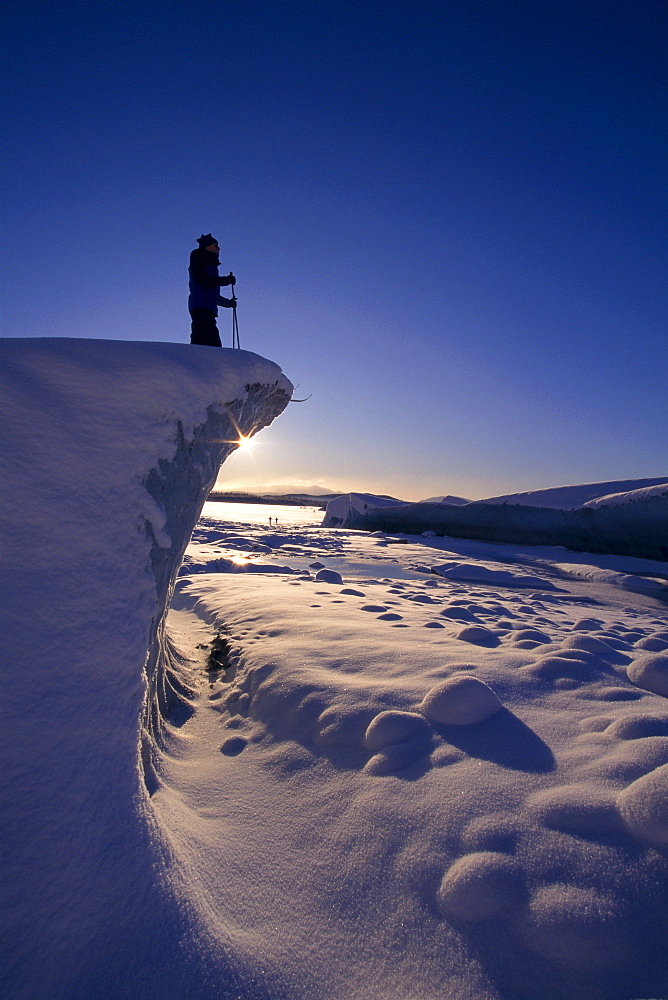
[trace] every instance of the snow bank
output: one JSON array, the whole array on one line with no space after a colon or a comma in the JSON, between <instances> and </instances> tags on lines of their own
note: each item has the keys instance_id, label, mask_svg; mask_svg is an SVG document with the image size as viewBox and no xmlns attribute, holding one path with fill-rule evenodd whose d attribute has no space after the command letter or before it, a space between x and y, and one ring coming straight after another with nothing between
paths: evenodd
<instances>
[{"instance_id":1,"label":"snow bank","mask_svg":"<svg viewBox=\"0 0 668 1000\"><path fill-rule=\"evenodd\" d=\"M455 580L475 580L483 583L494 584L498 586L526 587L536 589L557 589L555 585L535 575L525 574L520 574L507 570L492 569L475 563L463 563L459 561L449 561L449 562L431 567L431 572L443 577Z\"/></svg>"},{"instance_id":2,"label":"snow bank","mask_svg":"<svg viewBox=\"0 0 668 1000\"><path fill-rule=\"evenodd\" d=\"M607 506L618 506L626 504L650 501L662 501L668 520L668 481L660 484L638 488L625 492L618 492L596 498L587 502L582 506L592 509Z\"/></svg>"},{"instance_id":3,"label":"snow bank","mask_svg":"<svg viewBox=\"0 0 668 1000\"><path fill-rule=\"evenodd\" d=\"M327 504L325 517L323 521L323 527L350 526L348 522L355 517L364 518L370 509L405 506L407 502L385 497L358 493L350 493L334 499Z\"/></svg>"},{"instance_id":4,"label":"snow bank","mask_svg":"<svg viewBox=\"0 0 668 1000\"><path fill-rule=\"evenodd\" d=\"M375 531L421 534L432 531L442 535L524 545L562 546L575 551L611 553L660 560L668 559L668 483L665 477L661 479L627 481L548 490L456 505L423 502L400 505L374 502L367 497L364 504L352 501L351 496L339 498L335 512L328 507L323 524ZM627 487L627 491L609 496L611 487Z\"/></svg>"},{"instance_id":5,"label":"snow bank","mask_svg":"<svg viewBox=\"0 0 668 1000\"><path fill-rule=\"evenodd\" d=\"M517 505L566 510L572 510L591 505L600 498L648 489L658 486L663 486L664 490L668 489L668 477L604 482L565 486L498 496L472 502L479 504L500 505Z\"/></svg>"},{"instance_id":6,"label":"snow bank","mask_svg":"<svg viewBox=\"0 0 668 1000\"><path fill-rule=\"evenodd\" d=\"M205 935L170 877L170 850L155 823L147 791L158 786L153 764L160 751L162 712L188 693L166 664L165 612L182 555L221 462L234 449L239 433L253 434L285 409L292 387L277 366L251 353L168 344L55 339L0 340L3 434L0 446L5 593L0 611L4 650L2 691L4 730L2 770L5 793L2 825L6 921L3 931L2 993L5 997L28 998L215 996L206 983L207 958L197 954ZM236 975L230 968L226 996ZM189 975L195 961L199 977Z\"/></svg>"}]
</instances>

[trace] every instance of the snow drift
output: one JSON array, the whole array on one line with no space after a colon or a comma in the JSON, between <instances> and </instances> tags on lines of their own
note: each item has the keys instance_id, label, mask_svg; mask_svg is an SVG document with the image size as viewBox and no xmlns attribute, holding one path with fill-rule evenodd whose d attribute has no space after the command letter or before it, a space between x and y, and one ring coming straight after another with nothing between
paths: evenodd
<instances>
[{"instance_id":1,"label":"snow drift","mask_svg":"<svg viewBox=\"0 0 668 1000\"><path fill-rule=\"evenodd\" d=\"M418 534L429 531L448 536L528 545L559 545L575 551L611 553L661 560L668 559L668 477L560 488L454 505L424 502L398 505L365 496L361 504L359 494L350 494L328 504L323 525Z\"/></svg>"},{"instance_id":2,"label":"snow drift","mask_svg":"<svg viewBox=\"0 0 668 1000\"><path fill-rule=\"evenodd\" d=\"M390 498L370 494L354 493L349 493L333 499L327 504L325 517L323 521L323 527L351 526L350 522L355 519L365 519L371 510L388 507L394 509L403 506L409 506L408 502L400 501Z\"/></svg>"},{"instance_id":3,"label":"snow drift","mask_svg":"<svg viewBox=\"0 0 668 1000\"><path fill-rule=\"evenodd\" d=\"M211 914L229 928L228 914L254 943L259 961L280 970L290 1000L602 1000L667 998L668 844L668 637L665 584L654 578L639 592L640 573L668 574L668 564L620 556L565 553L444 538L391 539L381 533L291 525L267 527L264 515L251 523L211 503L196 528L170 617L192 614L203 629L224 629L230 666L208 678L194 713L184 726L184 749L163 767L164 784L153 800ZM237 559L260 559L261 572L230 570ZM179 828L173 820L176 796L182 810Z\"/></svg>"},{"instance_id":4,"label":"snow drift","mask_svg":"<svg viewBox=\"0 0 668 1000\"><path fill-rule=\"evenodd\" d=\"M1 514L6 542L3 556L5 593L0 614L4 645L3 714L5 724L2 770L4 790L2 828L5 896L1 977L3 996L15 998L143 997L215 995L207 985L207 958L196 954L205 936L170 875L170 851L154 819L148 794L158 782L153 763L160 750L162 711L174 705L182 692L165 654L164 616L182 555L219 468L241 434L250 435L272 421L287 405L293 388L276 365L250 353L170 344L54 339L0 340L3 433L2 442ZM189 975L195 960L199 975Z\"/></svg>"}]
</instances>

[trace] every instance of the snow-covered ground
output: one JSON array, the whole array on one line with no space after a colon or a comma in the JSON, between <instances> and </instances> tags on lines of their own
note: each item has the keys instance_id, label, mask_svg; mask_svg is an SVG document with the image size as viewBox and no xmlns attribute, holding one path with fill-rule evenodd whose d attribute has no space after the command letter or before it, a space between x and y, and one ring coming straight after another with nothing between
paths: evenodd
<instances>
[{"instance_id":1,"label":"snow-covered ground","mask_svg":"<svg viewBox=\"0 0 668 1000\"><path fill-rule=\"evenodd\" d=\"M6 592L3 596L3 860L2 995L13 1000L485 1000L630 1000L668 997L668 564L644 559L427 536L401 537L319 526L314 510L291 514L207 503L187 547L164 630L162 613L200 505L236 432L254 430L280 412L291 388L276 366L251 354L172 345L54 341L0 342L5 434L1 443Z\"/></svg>"},{"instance_id":2,"label":"snow-covered ground","mask_svg":"<svg viewBox=\"0 0 668 1000\"><path fill-rule=\"evenodd\" d=\"M665 996L668 989L668 814L664 805L668 791L668 563L430 537L397 537L296 524L273 526L221 520L209 503L188 547L170 622L201 682L194 715L180 730L153 804L191 883L200 887L202 908L227 936L232 915L238 940L277 975L290 997L571 998L606 1000ZM206 660L214 633L225 638L227 669Z\"/></svg>"}]
</instances>

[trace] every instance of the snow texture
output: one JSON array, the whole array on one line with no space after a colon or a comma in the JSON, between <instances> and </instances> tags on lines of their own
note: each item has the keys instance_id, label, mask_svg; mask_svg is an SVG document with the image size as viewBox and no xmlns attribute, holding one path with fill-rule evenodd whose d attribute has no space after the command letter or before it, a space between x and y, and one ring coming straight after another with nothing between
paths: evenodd
<instances>
[{"instance_id":1,"label":"snow texture","mask_svg":"<svg viewBox=\"0 0 668 1000\"><path fill-rule=\"evenodd\" d=\"M560 549L491 545L478 541L290 526L279 532L260 527L244 532L245 545L270 546L277 571L289 553L294 576L187 575L181 580L177 605L217 629L224 622L235 642L234 665L209 688L212 711L249 742L235 758L244 768L224 774L227 804L243 798L252 817L280 816L280 834L272 827L271 847L250 847L241 860L262 873L255 908L271 905L277 931L265 930L262 954L283 948L282 969L300 966L313 978L313 996L432 997L607 1000L665 996L668 976L662 937L668 927L667 863L661 840L662 809L640 783L668 763L668 709L665 698L633 683L631 665L665 648L668 564L638 558L566 554ZM218 505L209 504L189 549L202 562L231 557L239 532L217 520ZM210 906L236 905L227 872L209 897ZM199 850L213 850L210 839L187 836L181 849L184 861ZM285 882L301 884L303 844L309 844L308 891L285 891ZM182 776L172 768L169 779L194 802ZM650 571L656 575L648 592L636 586ZM638 788L637 801L624 805L623 790ZM291 996L310 996L309 987L293 983ZM286 846L276 872L276 837ZM341 576L341 583L321 578L323 568ZM434 573L445 561L461 574ZM239 837L248 836L247 822L238 817Z\"/></svg>"},{"instance_id":2,"label":"snow texture","mask_svg":"<svg viewBox=\"0 0 668 1000\"><path fill-rule=\"evenodd\" d=\"M182 554L219 467L240 433L253 434L286 407L292 387L276 365L249 353L176 345L48 338L0 341L3 425L1 495L5 589L1 611L3 643L3 858L4 914L1 990L3 997L32 998L211 996L204 985L212 961L197 959L196 918L172 881L169 841L157 826L147 792L156 788L155 766L165 737L163 714L184 705L189 690L164 663L171 646L164 632L164 616ZM192 981L192 962L197 964L199 980Z\"/></svg>"},{"instance_id":3,"label":"snow texture","mask_svg":"<svg viewBox=\"0 0 668 1000\"><path fill-rule=\"evenodd\" d=\"M623 492L617 492L590 500L583 504L583 507L593 509L606 506L619 506L627 504L663 499L668 495L668 483L663 483L656 485L633 489Z\"/></svg>"},{"instance_id":4,"label":"snow texture","mask_svg":"<svg viewBox=\"0 0 668 1000\"><path fill-rule=\"evenodd\" d=\"M640 655L629 666L627 673L628 679L640 687L664 696L668 698L668 655L648 652ZM647 639L645 645L640 648L647 649Z\"/></svg>"},{"instance_id":5,"label":"snow texture","mask_svg":"<svg viewBox=\"0 0 668 1000\"><path fill-rule=\"evenodd\" d=\"M668 844L668 764L664 764L633 782L619 794L617 803L620 815L631 833L643 840L664 845Z\"/></svg>"},{"instance_id":6,"label":"snow texture","mask_svg":"<svg viewBox=\"0 0 668 1000\"><path fill-rule=\"evenodd\" d=\"M421 710L427 718L436 722L452 725L465 726L483 722L497 713L502 707L500 700L488 685L475 676L463 674L458 674L437 685L428 692L420 706Z\"/></svg>"},{"instance_id":7,"label":"snow texture","mask_svg":"<svg viewBox=\"0 0 668 1000\"><path fill-rule=\"evenodd\" d=\"M668 836L667 832L668 697L647 682L663 675L668 638L668 563L645 558L415 534L400 536L319 526L313 514L267 527L271 507L252 518L241 505L206 503L197 520L208 485L237 432L255 430L282 410L291 388L274 365L250 354L171 345L51 341L0 342L5 418L2 488L8 586L2 603L4 747L2 995L10 1000L182 1000L536 1000L636 1000L668 996Z\"/></svg>"}]
</instances>

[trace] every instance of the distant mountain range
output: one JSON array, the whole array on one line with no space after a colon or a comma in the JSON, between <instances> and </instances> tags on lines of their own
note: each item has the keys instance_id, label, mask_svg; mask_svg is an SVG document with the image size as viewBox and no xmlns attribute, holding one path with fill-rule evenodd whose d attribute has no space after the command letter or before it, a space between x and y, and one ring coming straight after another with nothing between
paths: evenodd
<instances>
[{"instance_id":1,"label":"distant mountain range","mask_svg":"<svg viewBox=\"0 0 668 1000\"><path fill-rule=\"evenodd\" d=\"M208 497L208 501L254 504L262 504L296 506L308 506L319 507L324 510L330 500L340 497L341 493L320 493L316 494L296 492L290 493L273 493L242 491L225 491L213 490Z\"/></svg>"},{"instance_id":2,"label":"distant mountain range","mask_svg":"<svg viewBox=\"0 0 668 1000\"><path fill-rule=\"evenodd\" d=\"M231 492L265 496L274 496L286 494L291 495L306 495L311 496L330 495L340 495L342 491L335 490L315 484L307 483L298 483L300 484L280 485L268 485L248 487L241 487ZM217 492L224 492L218 488Z\"/></svg>"},{"instance_id":3,"label":"distant mountain range","mask_svg":"<svg viewBox=\"0 0 668 1000\"><path fill-rule=\"evenodd\" d=\"M208 500L217 502L277 504L320 507L324 510L329 501L336 499L346 494L337 491L329 492L324 488L314 484L307 484L302 491L299 486L282 486L254 487L229 491L213 490L209 495ZM399 504L406 502L393 497L374 495L374 499L389 501Z\"/></svg>"},{"instance_id":4,"label":"distant mountain range","mask_svg":"<svg viewBox=\"0 0 668 1000\"><path fill-rule=\"evenodd\" d=\"M461 497L448 495L438 495L440 496L431 497L419 502L428 503L441 503L453 505L464 505L470 503L470 500Z\"/></svg>"},{"instance_id":5,"label":"distant mountain range","mask_svg":"<svg viewBox=\"0 0 668 1000\"><path fill-rule=\"evenodd\" d=\"M233 490L226 490L219 488L214 489L209 499L228 500L234 502L251 502L256 497L258 502L280 503L280 498L285 496L287 503L298 504L308 504L312 499L317 506L334 498L346 495L346 491L337 491L321 485L312 483L304 484L274 484L258 486L239 487ZM454 505L463 505L472 502L467 499L461 497L449 495L439 495L419 502L428 503L440 503ZM398 503L406 503L388 495L377 495L382 498L394 500Z\"/></svg>"}]
</instances>

